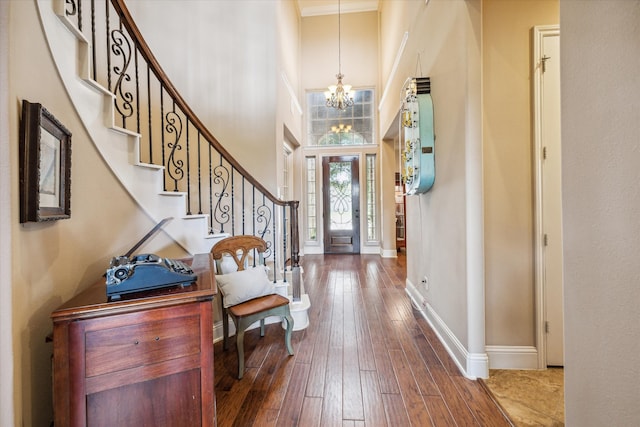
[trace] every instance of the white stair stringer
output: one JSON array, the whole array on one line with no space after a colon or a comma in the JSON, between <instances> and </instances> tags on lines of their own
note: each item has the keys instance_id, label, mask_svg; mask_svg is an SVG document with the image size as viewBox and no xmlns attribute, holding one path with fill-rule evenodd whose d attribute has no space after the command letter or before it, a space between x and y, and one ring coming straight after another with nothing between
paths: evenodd
<instances>
[{"instance_id":1,"label":"white stair stringer","mask_svg":"<svg viewBox=\"0 0 640 427\"><path fill-rule=\"evenodd\" d=\"M222 236L208 233L208 215L186 215L186 193L163 191L163 183L164 167L140 163L139 156L139 134L114 126L114 108L113 95L100 85L91 79L90 52L90 44L68 19L64 14L65 0L37 0L40 17L50 50L61 79L78 115L96 147L107 164L124 187L147 214L156 222L168 217L176 218L164 226L163 230L174 240L188 252L192 254L209 252L212 246Z\"/></svg>"}]
</instances>

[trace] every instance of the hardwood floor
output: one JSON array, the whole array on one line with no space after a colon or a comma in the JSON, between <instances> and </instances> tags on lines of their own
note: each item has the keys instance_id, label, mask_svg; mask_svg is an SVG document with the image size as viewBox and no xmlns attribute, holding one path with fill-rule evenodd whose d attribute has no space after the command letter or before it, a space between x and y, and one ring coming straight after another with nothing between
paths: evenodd
<instances>
[{"instance_id":1,"label":"hardwood floor","mask_svg":"<svg viewBox=\"0 0 640 427\"><path fill-rule=\"evenodd\" d=\"M376 255L306 255L302 260L305 287L311 299L310 327L293 333L294 355L289 357L284 344L284 332L278 324L267 326L266 336L260 339L258 328L245 334L246 371L243 380L236 380L237 361L234 341L229 351L223 352L221 342L215 344L215 368L217 416L217 427L236 426L470 426L507 426L512 425L480 383L463 377L426 321L413 309L404 289L406 271L405 258L383 259Z\"/></svg>"}]
</instances>

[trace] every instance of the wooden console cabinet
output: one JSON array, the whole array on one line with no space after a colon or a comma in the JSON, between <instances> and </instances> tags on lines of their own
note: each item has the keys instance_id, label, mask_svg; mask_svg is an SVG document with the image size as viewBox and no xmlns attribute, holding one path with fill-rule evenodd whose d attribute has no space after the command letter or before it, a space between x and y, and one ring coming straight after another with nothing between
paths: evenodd
<instances>
[{"instance_id":1,"label":"wooden console cabinet","mask_svg":"<svg viewBox=\"0 0 640 427\"><path fill-rule=\"evenodd\" d=\"M212 302L216 292L211 255L203 254L186 261L198 276L197 282L184 288L174 287L123 296L121 301L107 302L104 278L72 299L52 313L54 358L54 407L55 427L79 426L138 427L147 426L186 427L215 425L215 409L213 359Z\"/></svg>"}]
</instances>

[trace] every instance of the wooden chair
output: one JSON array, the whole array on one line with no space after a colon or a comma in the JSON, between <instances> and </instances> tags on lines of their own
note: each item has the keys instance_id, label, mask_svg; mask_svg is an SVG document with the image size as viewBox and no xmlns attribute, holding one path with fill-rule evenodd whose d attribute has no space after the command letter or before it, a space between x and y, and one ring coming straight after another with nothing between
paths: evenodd
<instances>
[{"instance_id":1,"label":"wooden chair","mask_svg":"<svg viewBox=\"0 0 640 427\"><path fill-rule=\"evenodd\" d=\"M222 292L219 292L222 302L223 332L223 346L226 351L228 347L229 327L228 316L231 317L236 327L236 342L238 357L238 378L242 379L244 372L244 349L243 342L245 330L256 321L260 321L260 335L264 337L264 319L270 316L278 316L285 319L287 326L285 334L285 343L289 354L294 355L291 343L291 336L293 328L293 319L290 313L289 304L289 299L278 294L265 295L225 308ZM224 255L230 255L235 262L239 271L244 270L247 256L255 249L259 255L259 265L264 264L263 254L267 247L266 243L263 239L250 235L239 235L226 238L217 243L212 247L211 252L216 264L218 274L220 274Z\"/></svg>"}]
</instances>

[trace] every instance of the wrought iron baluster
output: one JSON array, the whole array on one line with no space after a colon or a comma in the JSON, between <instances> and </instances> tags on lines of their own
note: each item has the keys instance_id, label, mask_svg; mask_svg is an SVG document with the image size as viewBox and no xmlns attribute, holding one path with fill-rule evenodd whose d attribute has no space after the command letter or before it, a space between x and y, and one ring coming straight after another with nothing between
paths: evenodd
<instances>
[{"instance_id":1,"label":"wrought iron baluster","mask_svg":"<svg viewBox=\"0 0 640 427\"><path fill-rule=\"evenodd\" d=\"M73 0L65 0L65 4L71 8L69 9L65 7L65 16L69 17L70 16L76 16L77 14L77 6L75 1ZM78 27L80 27L80 24L78 24Z\"/></svg>"},{"instance_id":2,"label":"wrought iron baluster","mask_svg":"<svg viewBox=\"0 0 640 427\"><path fill-rule=\"evenodd\" d=\"M291 260L292 282L293 301L301 301L301 282L299 260L299 248L298 219L298 211L299 201L291 201L289 204L291 212L290 230L291 248Z\"/></svg>"},{"instance_id":3,"label":"wrought iron baluster","mask_svg":"<svg viewBox=\"0 0 640 427\"><path fill-rule=\"evenodd\" d=\"M214 215L221 228L221 232L224 233L224 226L229 222L230 218L229 211L230 213L230 208L228 204L223 204L223 200L229 197L228 188L230 181L230 174L228 169L223 164L222 156L220 156L220 164L214 168L214 184L218 184L222 187L219 192L214 193L217 198L216 207L215 205Z\"/></svg>"},{"instance_id":4,"label":"wrought iron baluster","mask_svg":"<svg viewBox=\"0 0 640 427\"><path fill-rule=\"evenodd\" d=\"M122 62L120 66L116 65L113 66L113 73L117 78L114 90L115 97L114 101L116 109L121 116L122 120L122 127L126 129L126 121L133 113L133 109L132 105L133 99L131 92L124 89L124 83L132 81L128 70L133 52L131 44L128 38L122 28L122 24L120 21L120 28L116 29L111 32L111 51L115 57L122 57Z\"/></svg>"},{"instance_id":5,"label":"wrought iron baluster","mask_svg":"<svg viewBox=\"0 0 640 427\"><path fill-rule=\"evenodd\" d=\"M180 142L183 130L183 125L181 117L175 110L175 104L174 102L172 111L168 112L165 118L166 120L165 130L169 135L173 135L175 136L173 140L167 143L167 147L169 150L166 167L168 176L173 182L174 186L173 191L178 192L178 183L184 176L184 160L177 158L177 153L182 150L182 146Z\"/></svg>"},{"instance_id":6,"label":"wrought iron baluster","mask_svg":"<svg viewBox=\"0 0 640 427\"><path fill-rule=\"evenodd\" d=\"M211 234L215 233L214 232L213 223L214 219L213 210L213 182L212 159L212 153L213 147L209 144L209 157L208 161L209 167L209 210L210 226Z\"/></svg>"},{"instance_id":7,"label":"wrought iron baluster","mask_svg":"<svg viewBox=\"0 0 640 427\"><path fill-rule=\"evenodd\" d=\"M197 145L198 149L197 152L197 170L198 192L198 214L202 215L202 196L201 173L201 134L198 130Z\"/></svg>"},{"instance_id":8,"label":"wrought iron baluster","mask_svg":"<svg viewBox=\"0 0 640 427\"><path fill-rule=\"evenodd\" d=\"M97 74L96 69L97 65L96 52L96 15L95 0L91 0L91 34L92 46L91 44L92 52L92 79L96 82Z\"/></svg>"},{"instance_id":9,"label":"wrought iron baluster","mask_svg":"<svg viewBox=\"0 0 640 427\"><path fill-rule=\"evenodd\" d=\"M149 64L147 62L147 96L148 102L147 100L148 116L148 130L149 134L148 137L149 163L154 165L153 158L153 141L152 118L152 107L151 84L151 77Z\"/></svg>"},{"instance_id":10,"label":"wrought iron baluster","mask_svg":"<svg viewBox=\"0 0 640 427\"><path fill-rule=\"evenodd\" d=\"M78 0L77 6L78 17L77 15L78 21L78 29L81 33L82 31L82 0Z\"/></svg>"},{"instance_id":11,"label":"wrought iron baluster","mask_svg":"<svg viewBox=\"0 0 640 427\"><path fill-rule=\"evenodd\" d=\"M276 233L277 231L275 218L276 214L275 208L275 204L272 200L271 211L273 219L272 224L273 228L273 232L271 240L272 240L273 252L272 257L273 255L274 273L274 281L276 276L276 272L278 268L277 255L277 245L276 238L277 234ZM264 195L263 193L263 197L267 197Z\"/></svg>"},{"instance_id":12,"label":"wrought iron baluster","mask_svg":"<svg viewBox=\"0 0 640 427\"><path fill-rule=\"evenodd\" d=\"M271 215L265 203L265 197L262 193L262 201L260 205L256 209L256 215L255 222L256 220L256 225L261 224L263 225L263 228L258 228L257 231L260 237L264 239L266 234L268 234L268 228L270 224Z\"/></svg>"},{"instance_id":13,"label":"wrought iron baluster","mask_svg":"<svg viewBox=\"0 0 640 427\"><path fill-rule=\"evenodd\" d=\"M105 33L106 49L107 71L107 89L111 92L112 87L111 76L111 57L109 54L110 50L111 52L109 40L110 28L110 21L109 4L110 4L107 0L105 3Z\"/></svg>"},{"instance_id":14,"label":"wrought iron baluster","mask_svg":"<svg viewBox=\"0 0 640 427\"><path fill-rule=\"evenodd\" d=\"M283 267L284 277L283 279L285 283L287 281L286 274L287 269L286 266L287 242L286 224L287 222L286 216L287 212L287 206L283 204L282 209L282 219L283 217L282 225L282 229L281 234L282 232L283 248ZM274 237L275 235L275 220L274 222Z\"/></svg>"},{"instance_id":15,"label":"wrought iron baluster","mask_svg":"<svg viewBox=\"0 0 640 427\"><path fill-rule=\"evenodd\" d=\"M160 135L161 137L161 151L162 155L161 159L162 161L161 165L165 166L165 133L163 130L165 125L164 122L165 119L164 114L164 89L161 83L160 88L160 107L161 129ZM167 191L166 182L166 173L163 177L163 191Z\"/></svg>"},{"instance_id":16,"label":"wrought iron baluster","mask_svg":"<svg viewBox=\"0 0 640 427\"><path fill-rule=\"evenodd\" d=\"M189 133L189 121L187 117L186 122L186 138L185 142L186 150L186 166L187 170L186 175L186 181L187 203L187 210L186 214L191 216L191 198L190 175L190 169L191 171L190 162L190 147L189 140L190 142Z\"/></svg>"},{"instance_id":17,"label":"wrought iron baluster","mask_svg":"<svg viewBox=\"0 0 640 427\"><path fill-rule=\"evenodd\" d=\"M235 173L235 169L232 165L231 170L232 170L231 175L231 234L235 236L235 186L234 179Z\"/></svg>"},{"instance_id":18,"label":"wrought iron baluster","mask_svg":"<svg viewBox=\"0 0 640 427\"><path fill-rule=\"evenodd\" d=\"M256 213L255 194L255 187L256 186L252 185L252 225L253 229L252 234L256 236Z\"/></svg>"},{"instance_id":19,"label":"wrought iron baluster","mask_svg":"<svg viewBox=\"0 0 640 427\"><path fill-rule=\"evenodd\" d=\"M266 203L266 198L264 193L259 193L262 195L262 199L261 204L257 207L255 211L256 215L255 219L256 227L260 224L264 225L262 229L257 229L257 232L260 237L267 242L267 249L265 252L265 257L269 256L273 253L274 249L272 240L268 236L270 233L269 227L271 224L272 217L272 213L268 207Z\"/></svg>"},{"instance_id":20,"label":"wrought iron baluster","mask_svg":"<svg viewBox=\"0 0 640 427\"><path fill-rule=\"evenodd\" d=\"M135 108L136 112L136 133L140 134L140 128L141 130L140 121L140 89L139 74L138 51L137 47L134 44L134 57L135 79L135 84L136 106Z\"/></svg>"},{"instance_id":21,"label":"wrought iron baluster","mask_svg":"<svg viewBox=\"0 0 640 427\"><path fill-rule=\"evenodd\" d=\"M245 204L245 185L246 179L243 174L242 181L242 199L241 197L242 203L242 233L240 234L246 234L245 220L246 216L245 209L246 211Z\"/></svg>"}]
</instances>

